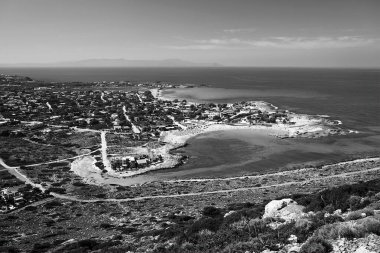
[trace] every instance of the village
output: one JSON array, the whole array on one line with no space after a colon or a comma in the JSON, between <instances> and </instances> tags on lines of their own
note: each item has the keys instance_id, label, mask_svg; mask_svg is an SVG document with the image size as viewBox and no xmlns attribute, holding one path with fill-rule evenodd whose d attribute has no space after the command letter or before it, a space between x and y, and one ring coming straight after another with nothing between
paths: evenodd
<instances>
[{"instance_id":1,"label":"village","mask_svg":"<svg viewBox=\"0 0 380 253\"><path fill-rule=\"evenodd\" d=\"M266 102L245 102L225 104L217 104L213 103L199 104L177 99L168 100L153 96L153 93L165 88L176 88L182 85L158 82L136 83L125 81L117 82L73 83L63 83L35 81L27 77L0 75L0 100L0 135L18 137L43 145L51 145L53 136L70 134L76 131L106 131L109 136L118 135L123 138L123 145L115 143L117 147L111 147L113 151L110 157L112 169L116 171L136 170L158 164L163 162L163 155L153 152L157 146L163 145L161 137L164 132L188 130L212 124L224 124L238 126L262 125L267 126L278 123L291 125L288 115L288 111L280 110ZM126 145L130 147L147 147L146 152L129 153L123 151Z\"/></svg>"}]
</instances>

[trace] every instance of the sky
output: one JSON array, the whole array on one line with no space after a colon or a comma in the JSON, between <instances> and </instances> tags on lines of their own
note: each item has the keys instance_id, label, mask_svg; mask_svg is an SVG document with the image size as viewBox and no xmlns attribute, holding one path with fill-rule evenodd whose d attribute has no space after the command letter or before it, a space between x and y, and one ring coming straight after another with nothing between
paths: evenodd
<instances>
[{"instance_id":1,"label":"sky","mask_svg":"<svg viewBox=\"0 0 380 253\"><path fill-rule=\"evenodd\" d=\"M45 63L100 58L110 59L147 60L178 59L202 63L218 63L226 66L289 67L380 67L380 0L210 0L0 0L0 64L27 63Z\"/></svg>"}]
</instances>

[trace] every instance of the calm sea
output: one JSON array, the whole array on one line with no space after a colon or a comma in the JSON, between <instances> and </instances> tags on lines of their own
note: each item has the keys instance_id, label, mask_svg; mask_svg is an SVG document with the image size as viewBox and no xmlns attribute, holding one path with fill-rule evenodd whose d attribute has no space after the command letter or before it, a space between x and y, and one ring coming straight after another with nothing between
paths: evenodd
<instances>
[{"instance_id":1,"label":"calm sea","mask_svg":"<svg viewBox=\"0 0 380 253\"><path fill-rule=\"evenodd\" d=\"M331 119L343 121L342 127L360 131L360 133L343 136L327 137L315 140L305 139L292 139L280 140L245 131L231 131L210 133L190 139L188 146L178 151L190 156L188 163L179 168L155 172L133 179L143 181L147 180L196 177L223 176L247 174L287 167L338 161L359 157L380 155L380 69L333 69L259 68L85 68L81 69L63 68L0 68L0 73L24 75L40 80L59 81L119 81L123 80L138 81L165 81L179 83L199 84L208 85L206 89L193 88L166 92L167 96L177 96L181 98L200 101L227 102L246 100L262 100L267 101L279 107L301 113L316 115L329 115Z\"/></svg>"}]
</instances>

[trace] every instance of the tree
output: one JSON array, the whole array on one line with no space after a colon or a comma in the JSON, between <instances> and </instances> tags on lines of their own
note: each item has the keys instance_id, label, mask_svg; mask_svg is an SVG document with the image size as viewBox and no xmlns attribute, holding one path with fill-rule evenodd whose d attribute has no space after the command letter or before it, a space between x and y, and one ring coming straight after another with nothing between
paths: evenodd
<instances>
[{"instance_id":1,"label":"tree","mask_svg":"<svg viewBox=\"0 0 380 253\"><path fill-rule=\"evenodd\" d=\"M222 120L220 119L222 118L218 115L215 115L213 118L213 120L218 121Z\"/></svg>"},{"instance_id":2,"label":"tree","mask_svg":"<svg viewBox=\"0 0 380 253\"><path fill-rule=\"evenodd\" d=\"M91 126L99 124L99 120L98 120L94 118L93 117L90 121L90 125L93 125Z\"/></svg>"}]
</instances>

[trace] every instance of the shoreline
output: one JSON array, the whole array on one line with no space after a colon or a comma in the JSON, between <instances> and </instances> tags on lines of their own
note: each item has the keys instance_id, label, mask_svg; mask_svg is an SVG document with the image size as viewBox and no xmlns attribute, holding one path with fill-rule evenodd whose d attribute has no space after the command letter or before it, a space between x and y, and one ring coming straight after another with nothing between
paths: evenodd
<instances>
[{"instance_id":1,"label":"shoreline","mask_svg":"<svg viewBox=\"0 0 380 253\"><path fill-rule=\"evenodd\" d=\"M159 141L166 144L165 145L155 150L156 153L162 155L164 162L152 165L148 167L134 171L118 172L111 170L105 174L97 173L93 171L86 173L82 172L80 176L85 175L85 179L92 183L98 180L92 177L86 178L93 173L99 174L101 180L98 181L98 184L104 184L108 179L112 178L120 180L134 177L154 171L159 170L176 168L182 164L184 160L184 156L171 153L177 149L186 146L188 140L199 135L220 131L239 130L248 130L265 134L274 138L294 138L299 136L301 138L316 138L325 135L315 136L314 131L309 132L311 127L314 128L313 124L305 126L304 122L302 119L300 124L291 127L284 124L277 124L272 126L258 125L237 125L212 123L206 124L183 130L175 130L166 132L162 132ZM322 129L327 136L329 133L330 135L329 128ZM81 169L88 167L80 164L80 163L75 165L81 167ZM205 178L200 180L210 181L210 179L217 180L213 178ZM79 158L72 163L78 160L84 160L83 158ZM303 132L299 130L303 128Z\"/></svg>"},{"instance_id":2,"label":"shoreline","mask_svg":"<svg viewBox=\"0 0 380 253\"><path fill-rule=\"evenodd\" d=\"M314 115L299 114L288 111L289 123L284 122L251 124L247 123L241 123L231 124L212 121L189 121L181 122L181 130L175 130L162 132L158 142L165 144L153 150L155 153L162 156L163 162L153 164L144 168L135 170L118 172L111 169L104 149L102 153L103 162L105 162L107 173L99 175L103 178L102 182L107 178L113 178L117 179L130 178L153 171L165 169L171 169L183 164L185 157L177 154L173 154L173 150L180 148L186 145L188 140L199 135L218 131L239 130L248 130L263 133L274 138L316 138L331 135L343 135L354 132L351 130L344 130L339 127L342 123L329 120L327 116L321 117ZM264 101L250 101L258 110L267 111L276 110L279 108L272 104ZM163 88L149 89L156 100L168 100L162 94ZM104 137L102 132L102 142L105 142ZM83 166L86 168L89 166Z\"/></svg>"}]
</instances>

